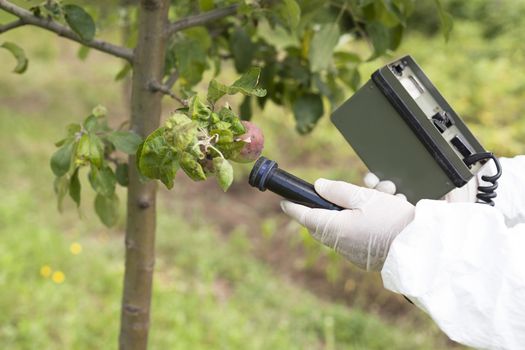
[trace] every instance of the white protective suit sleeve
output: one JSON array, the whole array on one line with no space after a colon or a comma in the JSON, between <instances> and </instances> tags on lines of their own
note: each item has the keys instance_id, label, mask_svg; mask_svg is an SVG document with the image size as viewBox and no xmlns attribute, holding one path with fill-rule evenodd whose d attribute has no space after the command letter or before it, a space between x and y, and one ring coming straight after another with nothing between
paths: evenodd
<instances>
[{"instance_id":1,"label":"white protective suit sleeve","mask_svg":"<svg viewBox=\"0 0 525 350\"><path fill-rule=\"evenodd\" d=\"M381 273L385 288L404 295L429 314L442 330L452 339L463 344L482 349L525 349L525 156L512 159L502 159L503 174L495 208L473 203L447 203L443 201L423 200L417 204L414 220L394 239Z\"/></svg>"},{"instance_id":2,"label":"white protective suit sleeve","mask_svg":"<svg viewBox=\"0 0 525 350\"><path fill-rule=\"evenodd\" d=\"M501 211L505 217L507 225L511 227L518 223L525 223L525 155L512 158L499 158L503 171L502 176L499 181L499 186L497 190L497 196L495 199L495 207ZM488 184L480 180L482 185Z\"/></svg>"}]
</instances>

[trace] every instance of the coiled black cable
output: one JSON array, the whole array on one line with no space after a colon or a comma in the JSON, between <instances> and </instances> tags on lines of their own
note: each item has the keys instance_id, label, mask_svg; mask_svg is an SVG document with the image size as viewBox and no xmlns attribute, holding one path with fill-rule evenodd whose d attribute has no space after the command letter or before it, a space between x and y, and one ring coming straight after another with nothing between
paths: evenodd
<instances>
[{"instance_id":1,"label":"coiled black cable","mask_svg":"<svg viewBox=\"0 0 525 350\"><path fill-rule=\"evenodd\" d=\"M497 195L495 191L498 187L497 180L501 177L502 173L501 165L496 157L490 152L480 152L469 156L464 159L464 163L468 166L470 166L477 162L485 160L493 160L496 166L497 172L495 175L490 176L486 175L482 175L481 179L492 184L488 186L478 186L478 190L479 192L476 197L479 199L478 203L487 204L493 206L495 204L493 200Z\"/></svg>"}]
</instances>

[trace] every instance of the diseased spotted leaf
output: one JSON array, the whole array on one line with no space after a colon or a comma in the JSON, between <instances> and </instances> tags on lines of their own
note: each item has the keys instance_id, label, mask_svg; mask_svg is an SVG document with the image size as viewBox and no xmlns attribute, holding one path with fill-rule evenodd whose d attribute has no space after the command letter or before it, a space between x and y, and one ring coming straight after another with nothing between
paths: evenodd
<instances>
[{"instance_id":1,"label":"diseased spotted leaf","mask_svg":"<svg viewBox=\"0 0 525 350\"><path fill-rule=\"evenodd\" d=\"M169 188L173 188L173 180L179 167L177 160L177 154L169 144L164 135L166 132L166 127L161 127L149 136L146 139L137 151L137 163L139 170L142 175L152 179L159 179Z\"/></svg>"},{"instance_id":2,"label":"diseased spotted leaf","mask_svg":"<svg viewBox=\"0 0 525 350\"><path fill-rule=\"evenodd\" d=\"M119 212L118 211L119 203L117 195L114 193L108 196L105 196L101 194L97 194L94 205L95 205L95 210L100 219L105 226L110 227L115 225L118 221Z\"/></svg>"},{"instance_id":3,"label":"diseased spotted leaf","mask_svg":"<svg viewBox=\"0 0 525 350\"><path fill-rule=\"evenodd\" d=\"M28 59L26 58L24 50L16 44L11 42L4 42L0 47L1 47L7 50L13 55L17 62L17 64L12 72L20 74L24 73L27 69L28 65Z\"/></svg>"},{"instance_id":4,"label":"diseased spotted leaf","mask_svg":"<svg viewBox=\"0 0 525 350\"><path fill-rule=\"evenodd\" d=\"M142 175L152 179L156 179L160 178L158 167L160 161L166 153L169 147L164 137L165 128L161 127L148 136L144 142L139 147L136 154L137 166Z\"/></svg>"},{"instance_id":5,"label":"diseased spotted leaf","mask_svg":"<svg viewBox=\"0 0 525 350\"><path fill-rule=\"evenodd\" d=\"M136 154L138 147L142 142L141 137L135 133L131 131L113 131L107 135L107 139L112 143L113 143L116 148L121 151L128 154Z\"/></svg>"},{"instance_id":6,"label":"diseased spotted leaf","mask_svg":"<svg viewBox=\"0 0 525 350\"><path fill-rule=\"evenodd\" d=\"M230 187L233 181L233 169L230 163L225 159L221 157L213 158L213 165L215 170L217 181L221 188L225 191Z\"/></svg>"},{"instance_id":7,"label":"diseased spotted leaf","mask_svg":"<svg viewBox=\"0 0 525 350\"><path fill-rule=\"evenodd\" d=\"M179 161L180 166L184 171L192 180L197 181L205 180L206 176L202 167L194 156L187 152L182 152L180 156Z\"/></svg>"},{"instance_id":8,"label":"diseased spotted leaf","mask_svg":"<svg viewBox=\"0 0 525 350\"><path fill-rule=\"evenodd\" d=\"M71 4L62 5L62 9L64 13L64 17L68 25L82 40L89 41L94 38L96 29L94 20L83 8L77 5Z\"/></svg>"},{"instance_id":9,"label":"diseased spotted leaf","mask_svg":"<svg viewBox=\"0 0 525 350\"><path fill-rule=\"evenodd\" d=\"M201 101L198 95L194 95L190 100L189 105L189 111L191 118L191 119L206 122L208 121L210 117L212 112L210 108L204 103Z\"/></svg>"},{"instance_id":10,"label":"diseased spotted leaf","mask_svg":"<svg viewBox=\"0 0 525 350\"><path fill-rule=\"evenodd\" d=\"M232 132L228 129L214 129L209 131L210 135L211 136L215 136L216 138L216 144L221 145L234 142L234 136Z\"/></svg>"}]
</instances>

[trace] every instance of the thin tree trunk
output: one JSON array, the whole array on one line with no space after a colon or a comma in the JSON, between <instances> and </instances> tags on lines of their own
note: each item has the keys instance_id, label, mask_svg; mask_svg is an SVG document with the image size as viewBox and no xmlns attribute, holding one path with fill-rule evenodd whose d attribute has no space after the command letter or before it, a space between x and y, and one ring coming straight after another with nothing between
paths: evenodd
<instances>
[{"instance_id":1,"label":"thin tree trunk","mask_svg":"<svg viewBox=\"0 0 525 350\"><path fill-rule=\"evenodd\" d=\"M125 244L126 248L124 286L122 302L120 335L119 339L120 349L146 349L149 329L149 318L152 289L152 281L155 259L156 194L156 182L142 183L139 179L134 156L130 156L129 179L127 209L127 222ZM131 129L143 136L149 134L159 126L161 110L161 93L150 91L149 86L150 81L161 81L165 55L166 29L169 0L141 0L139 7L138 40L134 58L133 67L131 110Z\"/></svg>"}]
</instances>

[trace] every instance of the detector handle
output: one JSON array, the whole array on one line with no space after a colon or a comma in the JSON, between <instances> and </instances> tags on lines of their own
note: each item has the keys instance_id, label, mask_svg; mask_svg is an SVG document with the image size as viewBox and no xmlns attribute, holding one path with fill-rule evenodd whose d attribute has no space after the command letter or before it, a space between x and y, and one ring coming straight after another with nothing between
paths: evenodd
<instances>
[{"instance_id":1,"label":"detector handle","mask_svg":"<svg viewBox=\"0 0 525 350\"><path fill-rule=\"evenodd\" d=\"M344 209L322 198L315 190L313 185L279 168L277 163L264 157L260 157L254 165L249 177L249 184L257 188L261 191L269 190L293 202L312 208L319 208L331 210L342 210Z\"/></svg>"}]
</instances>

